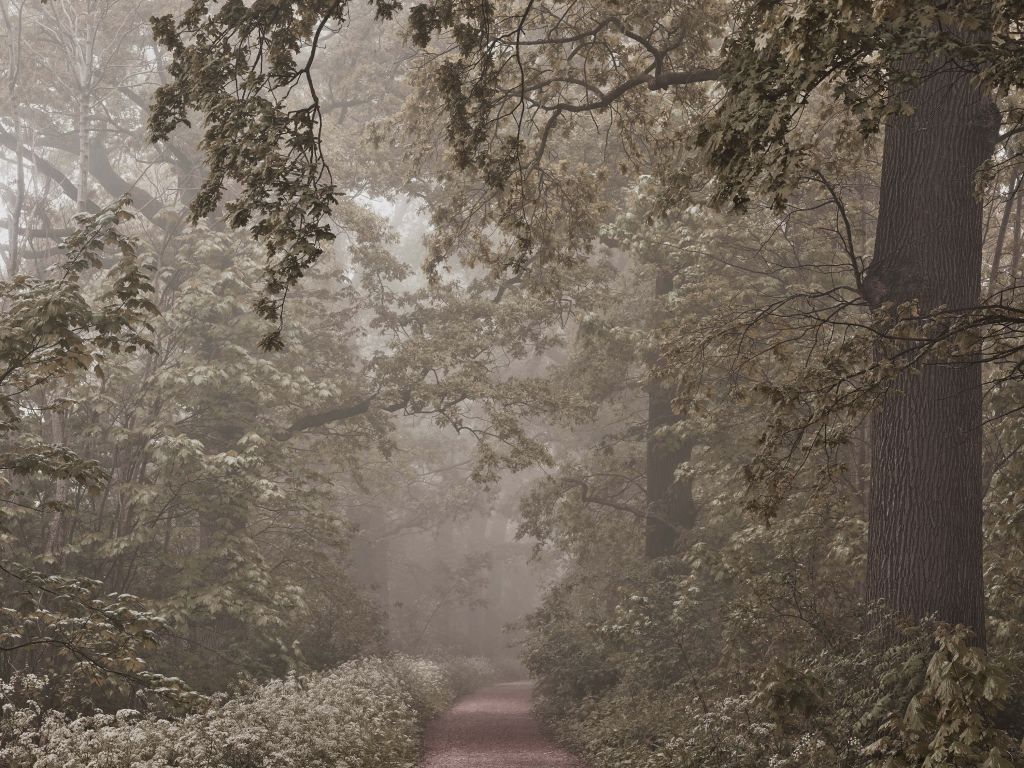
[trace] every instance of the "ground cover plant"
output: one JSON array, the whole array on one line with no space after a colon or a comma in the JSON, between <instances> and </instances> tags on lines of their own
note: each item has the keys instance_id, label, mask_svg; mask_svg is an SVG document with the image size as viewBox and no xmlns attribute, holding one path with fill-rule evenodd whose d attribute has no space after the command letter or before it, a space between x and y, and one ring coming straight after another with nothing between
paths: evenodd
<instances>
[{"instance_id":1,"label":"ground cover plant","mask_svg":"<svg viewBox=\"0 0 1024 768\"><path fill-rule=\"evenodd\" d=\"M109 714L71 716L41 707L38 701L46 683L31 677L18 677L4 684L2 695L3 724L0 728L0 760L10 768L57 766L102 766L106 768L231 766L237 768L280 766L366 766L396 768L414 764L420 753L422 726L449 707L456 696L493 679L493 670L482 660L453 660L449 665L403 655L387 659L366 659L349 662L329 671L299 675L248 686L238 693L190 703L194 713L162 716L125 709Z\"/></svg>"}]
</instances>

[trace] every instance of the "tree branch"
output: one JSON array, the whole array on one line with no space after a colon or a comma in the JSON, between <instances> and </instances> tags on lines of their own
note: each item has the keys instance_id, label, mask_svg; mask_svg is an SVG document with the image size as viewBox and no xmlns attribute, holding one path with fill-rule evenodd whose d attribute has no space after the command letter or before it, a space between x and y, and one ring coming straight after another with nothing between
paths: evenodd
<instances>
[{"instance_id":1,"label":"tree branch","mask_svg":"<svg viewBox=\"0 0 1024 768\"><path fill-rule=\"evenodd\" d=\"M353 404L340 406L309 414L296 419L280 438L286 440L301 432L359 416L367 413L379 395L373 394ZM394 413L407 407L412 397L411 392L406 391L401 400L380 407L381 411Z\"/></svg>"},{"instance_id":2,"label":"tree branch","mask_svg":"<svg viewBox=\"0 0 1024 768\"><path fill-rule=\"evenodd\" d=\"M579 113L604 109L610 106L628 92L642 86L646 86L653 91L666 89L671 87L717 81L721 75L718 68L683 71L672 71L655 74L648 72L643 73L624 81L614 88L606 92L602 92L595 88L588 89L602 94L599 98L582 103L570 102L559 102L547 105L534 102L539 108L548 111Z\"/></svg>"}]
</instances>

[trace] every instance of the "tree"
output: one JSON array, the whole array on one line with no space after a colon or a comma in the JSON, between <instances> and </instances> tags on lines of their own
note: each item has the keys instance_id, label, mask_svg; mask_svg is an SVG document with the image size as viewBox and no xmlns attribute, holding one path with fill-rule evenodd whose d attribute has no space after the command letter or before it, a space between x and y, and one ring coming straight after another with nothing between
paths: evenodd
<instances>
[{"instance_id":1,"label":"tree","mask_svg":"<svg viewBox=\"0 0 1024 768\"><path fill-rule=\"evenodd\" d=\"M750 59L726 78L741 113L759 98L763 127L775 117L783 127L801 111L796 96L825 86L861 120L860 130L870 132L885 124L878 225L874 255L862 277L863 299L881 315L909 307L920 318L946 317L924 333L924 347L946 338L951 314L975 308L979 302L982 253L982 210L977 181L983 164L993 157L1000 120L991 89L978 84L986 64L973 47L998 46L992 31L1010 20L993 20L988 4L952 5L937 3L875 17L819 7L812 19L767 12L750 16L748 29L734 41L734 62ZM903 613L918 617L932 615L970 627L978 643L985 641L982 564L981 373L980 362L969 354L952 359L948 352L932 354L915 372L905 371L892 379L872 420L872 471L868 577L870 594ZM798 159L790 160L784 127L759 137L730 129L702 137L728 181L724 187L738 202L751 176L739 168L754 151L774 150L779 160L754 167L768 171L767 187L781 193ZM766 65L774 71L788 69L778 93L785 107L765 110L764 97L751 97L753 67ZM898 360L923 344L912 332L903 343L879 340L875 359ZM796 67L783 63L795 48L768 26L780 24L806 46ZM822 26L853 35L848 39L820 37ZM870 75L865 69L870 56L880 56L883 66ZM719 119L737 117L728 107L719 113ZM738 135L739 151L728 142Z\"/></svg>"},{"instance_id":2,"label":"tree","mask_svg":"<svg viewBox=\"0 0 1024 768\"><path fill-rule=\"evenodd\" d=\"M62 242L65 257L53 276L42 279L22 275L0 282L3 375L0 379L0 429L5 437L0 460L3 496L0 511L0 585L6 595L0 614L0 650L8 674L18 659L60 670L66 676L64 688L50 693L55 703L68 704L79 691L94 689L104 696L142 686L180 693L180 680L153 673L139 655L152 648L166 624L131 595L105 592L98 581L49 573L38 567L55 556L53 537L82 498L100 496L110 477L101 465L47 434L34 434L33 425L66 418L68 403L45 396L49 385L101 376L105 362L125 350L152 348L148 336L156 309L152 301L152 268L139 257L136 241L121 230L132 217L122 200L92 216L80 215L77 230ZM46 523L43 551L25 552L25 541L16 535L25 518ZM108 268L102 262L112 252L117 258Z\"/></svg>"},{"instance_id":3,"label":"tree","mask_svg":"<svg viewBox=\"0 0 1024 768\"><path fill-rule=\"evenodd\" d=\"M663 379L665 363L655 351L648 356L648 432L646 452L647 500L645 535L645 555L650 558L674 554L677 550L678 539L681 533L693 527L697 512L690 479L676 477L677 469L688 460L692 452L694 441L692 436L681 436L671 428L680 421L672 404L672 390ZM663 316L664 311L659 305L672 291L673 278L671 273L659 269L655 278L655 312Z\"/></svg>"},{"instance_id":4,"label":"tree","mask_svg":"<svg viewBox=\"0 0 1024 768\"><path fill-rule=\"evenodd\" d=\"M872 475L868 577L868 592L900 612L919 617L936 614L946 621L972 628L977 643L986 643L982 554L982 374L980 360L945 361L940 358L926 363L920 372L905 372L893 381L872 421ZM885 129L878 227L874 255L865 278L866 298L876 307L913 304L923 315L974 308L980 301L982 254L982 204L977 187L977 172L994 152L1000 119L991 94L976 83L979 69L959 55L925 54L908 55L898 63L914 80L894 95L912 114L892 115ZM990 22L983 20L979 31L953 26L953 36L983 41ZM879 354L895 354L879 344Z\"/></svg>"}]
</instances>

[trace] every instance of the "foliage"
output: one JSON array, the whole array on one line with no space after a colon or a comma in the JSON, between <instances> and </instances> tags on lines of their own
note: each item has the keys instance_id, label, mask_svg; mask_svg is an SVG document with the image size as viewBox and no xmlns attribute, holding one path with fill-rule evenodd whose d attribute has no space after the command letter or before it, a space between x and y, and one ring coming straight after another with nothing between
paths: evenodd
<instances>
[{"instance_id":1,"label":"foliage","mask_svg":"<svg viewBox=\"0 0 1024 768\"><path fill-rule=\"evenodd\" d=\"M133 678L108 686L91 677L61 674L66 653L36 644L49 603L10 574L3 578L5 627L13 639L1 656L4 674L49 671L47 695L70 710L145 706L136 698L142 664L212 693L241 675L280 676L291 670L324 669L383 645L388 605L375 605L351 575L352 538L401 535L406 528L429 533L439 522L466 515L464 494L430 500L391 492L425 470L412 442L437 442L423 427L432 421L453 431L430 455L442 466L452 451L476 451L475 478L494 482L503 468L521 468L550 460L523 422L566 398L530 376L506 375L521 359L562 344L564 307L574 289L525 302L497 301L507 286L468 272L426 287L409 266L419 252L398 241L376 201L344 197L331 211L339 242L291 293L289 327L280 328L250 312L267 264L246 233L225 231L217 207L187 226L187 209L203 180L214 180L178 135L151 148L142 143L150 84L165 72L145 32L145 4L119 18L115 0L92 14L75 2L25 7L3 18L7 75L23 74L11 101L22 133L0 133L4 146L30 165L19 226L0 310L11 357L35 348L29 367L13 368L8 412L19 428L5 435L2 519L4 554L29 568L39 583L74 585L71 596L110 615L83 608L50 639L64 643L69 633L102 664L121 653ZM132 235L104 231L109 216L70 241L73 249L104 247L123 256L84 271L81 295L73 294L76 271L61 283L66 296L54 298L48 269L61 252L53 245L70 208L92 210L130 185L139 210L134 220L119 202L115 219ZM376 186L394 188L398 172L371 168L352 150L359 134L336 104L353 84L346 71L333 73L324 108L335 152L344 156L342 188L358 186L360 174L377 177ZM79 97L65 62L82 39L52 37L65 21L111 45L85 67L92 89L87 103L54 103L54 99ZM51 353L32 337L49 312L67 309L102 328L74 339L75 328ZM55 129L72 136L85 116L90 159L65 144L28 147L28 138ZM287 37L303 29L260 27L261 6L253 10L253 41L268 32L283 63ZM137 283L146 304L124 300L124 317L138 313L149 326L117 327L118 302ZM140 636L117 638L116 613L137 616ZM289 344L272 355L259 347L260 339L276 333ZM221 5L226 22L249 14L238 3ZM29 48L52 66L25 66ZM53 371L66 362L80 369L64 378ZM355 10L337 3L330 24ZM383 94L401 72L374 84ZM372 12L354 22L375 30ZM466 471L452 486L454 492L469 484ZM255 122L245 137L267 137ZM240 146L238 135L219 147L229 151ZM143 166L152 173L129 185ZM131 248L143 255L136 270Z\"/></svg>"},{"instance_id":2,"label":"foliage","mask_svg":"<svg viewBox=\"0 0 1024 768\"><path fill-rule=\"evenodd\" d=\"M152 267L140 257L137 242L123 233L122 227L134 217L126 210L128 199L120 199L99 213L77 217L78 228L64 240L64 260L53 267L53 277L18 276L0 284L0 302L3 306L0 358L5 369L0 385L0 431L3 441L0 516L0 580L7 595L0 613L0 653L9 654L20 651L47 658L52 668L67 677L64 683L70 690L80 686L125 690L141 685L167 694L182 691L181 681L150 672L139 654L153 646L165 622L129 594L106 594L95 580L44 573L22 558L15 536L17 520L28 515L60 519L71 511L73 497L98 497L110 476L98 462L85 459L65 444L48 442L31 431L31 424L63 418L68 402L38 396L50 387L103 378L107 359L139 348L152 349L152 320L157 311L153 302ZM27 489L42 481L50 492L37 495ZM117 260L105 264L110 249Z\"/></svg>"},{"instance_id":3,"label":"foliage","mask_svg":"<svg viewBox=\"0 0 1024 768\"><path fill-rule=\"evenodd\" d=\"M474 656L476 657L456 657L444 660L444 665L454 693L458 696L471 692L487 684L499 681L499 671L491 661L484 657Z\"/></svg>"},{"instance_id":4,"label":"foliage","mask_svg":"<svg viewBox=\"0 0 1024 768\"><path fill-rule=\"evenodd\" d=\"M584 624L559 617L567 606L550 601L534 619L534 636L527 650L527 664L541 676L541 710L564 741L594 766L732 766L750 768L763 765L876 768L902 766L1010 766L1021 759L1019 739L1008 736L996 714L1007 702L1007 682L999 665L966 643L963 631L909 627L901 630L897 643L884 629L855 632L826 644L777 612L771 624L764 616L753 626L738 594L711 616L713 583L696 577L692 559L682 575L666 578L665 563L618 591L620 601L609 616L595 616ZM559 652L571 641L574 653Z\"/></svg>"},{"instance_id":5,"label":"foliage","mask_svg":"<svg viewBox=\"0 0 1024 768\"><path fill-rule=\"evenodd\" d=\"M329 508L334 499L319 466L297 464L292 458L305 447L287 434L295 415L347 394L336 373L352 361L337 344L332 365L301 367L298 357L273 360L256 348L261 323L249 311L249 288L260 272L251 251L232 239L201 228L151 254L152 291L162 313L149 321L143 358L127 347L103 347L103 375L85 376L49 389L41 378L23 384L20 432L37 447L32 456L93 457L78 463L94 472L88 484L72 475L79 488L63 487L29 467L12 473L6 529L10 554L43 570L54 585L68 572L101 578L106 591L115 590L113 608L138 610L138 598L161 617L146 653L131 652L131 665L141 654L169 673L186 666L207 691L224 685L240 672L281 674L291 665L327 666L357 654L376 634L376 617L345 577L340 556L352 529ZM383 438L384 430L364 421L333 454L342 465ZM343 333L336 321L346 313L311 296L307 304L332 330L312 329L317 344L330 344ZM8 649L11 667L44 671L50 658L21 643ZM320 616L329 612L345 622L341 632L324 629ZM89 694L65 677L69 692ZM87 580L91 595L99 586ZM296 337L296 354L304 347Z\"/></svg>"},{"instance_id":6,"label":"foliage","mask_svg":"<svg viewBox=\"0 0 1024 768\"><path fill-rule=\"evenodd\" d=\"M1011 756L1021 754L1010 736L993 725L994 717L1007 698L1006 681L1000 671L986 659L984 651L969 645L965 630L940 627L936 636L936 647L926 666L924 677L902 716L891 719L881 726L883 737L865 749L872 758L871 766L907 766L920 764L926 768L962 763L990 768L1006 768L1013 764Z\"/></svg>"},{"instance_id":7,"label":"foliage","mask_svg":"<svg viewBox=\"0 0 1024 768\"><path fill-rule=\"evenodd\" d=\"M717 173L716 200L743 207L758 192L780 204L813 168L815 136L835 131L851 143L877 135L887 117L914 110L901 99L907 87L924 76L918 62L934 61L973 72L995 93L1005 95L1021 86L1012 31L1020 20L1020 5L1013 3L940 2L922 3L888 2L801 2L783 5L757 2L738 4L734 28L722 48L722 84L725 95L711 120L699 129L698 141ZM987 127L994 135L999 119L995 106L990 104ZM1011 107L1006 114L1012 124L1018 118ZM813 109L820 102L829 105L823 110Z\"/></svg>"},{"instance_id":8,"label":"foliage","mask_svg":"<svg viewBox=\"0 0 1024 768\"><path fill-rule=\"evenodd\" d=\"M274 680L230 698L217 697L205 711L174 719L163 719L130 710L74 718L41 708L35 699L40 680L21 677L0 687L3 717L0 721L0 762L12 768L101 765L116 768L134 766L192 768L215 765L236 768L309 768L344 765L389 768L412 765L418 753L420 726L448 705L453 695L442 666L425 660L406 657L392 660L366 659L350 662L327 672Z\"/></svg>"},{"instance_id":9,"label":"foliage","mask_svg":"<svg viewBox=\"0 0 1024 768\"><path fill-rule=\"evenodd\" d=\"M594 765L876 768L1011 765L1020 761L1022 568L1019 310L1011 287L978 316L920 318L914 305L882 309L869 258L879 182L876 134L886 120L907 115L901 96L927 60L976 74L987 131L1001 109L1006 140L978 188L1004 239L1019 175L996 166L1017 161L1020 3L768 2L441 0L413 5L406 21L420 58L377 73L364 45L382 19L401 24L397 3L374 1L362 18L348 0L193 2L152 22L170 65L137 42L138 81L161 79L147 133L160 146L111 155L102 116L131 102L108 71L101 110L82 98L66 116L40 66L27 96L8 75L17 139L4 144L89 211L90 152L119 166L103 195L142 165L159 167L140 188L176 177L176 190L141 204L154 271L135 266L136 245L103 222L127 223L117 206L68 241L72 253L110 246L125 258L109 272L115 288L79 287L76 266L56 281L19 274L3 284L0 362L15 361L5 412L3 547L30 568L6 569L21 607L3 607L8 670L40 671L57 658L60 684L19 673L8 688L12 729L4 733L11 755L73 765L96 761L239 765L408 762L413 720L445 709L456 690L488 672L474 661L443 669L409 656L327 670L385 642L393 536L446 531L499 500L466 488L468 479L496 488L507 472L530 472L519 531L562 568L543 605L529 621L525 654L552 726ZM986 359L987 584L993 636L986 654L959 628L901 622L863 601L870 475L868 414L909 367L977 361ZM47 710L113 708L134 690L103 691L93 671L168 688L148 666L223 689L238 675L285 677L177 721L127 714L76 717ZM675 555L641 561L643 529L655 517L649 461L667 438L688 447L671 480L693 503L695 521L674 532ZM412 648L453 601L476 601L491 559L472 551L434 568L436 598L401 635ZM426 203L429 279L417 278L378 211ZM79 156L59 169L23 138L57 113ZM348 577L348 550L372 560L383 597L373 608ZM175 144L198 113L205 167ZM672 416L659 426L651 406L659 392L673 395ZM46 200L32 222L46 232L55 207ZM387 25L388 50L401 50L399 30ZM742 220L712 211L724 204L746 211ZM365 149L352 138L366 128L374 143ZM419 426L448 427L444 442ZM992 289L1004 285L994 255Z\"/></svg>"},{"instance_id":10,"label":"foliage","mask_svg":"<svg viewBox=\"0 0 1024 768\"><path fill-rule=\"evenodd\" d=\"M130 594L103 594L102 584L87 579L45 575L13 562L6 562L0 569L14 589L9 595L19 602L1 608L0 651L10 656L19 651L36 651L35 657L46 659L53 678L40 678L40 692L48 706L81 706L78 696L85 695L99 703L121 698L127 694L160 697L181 703L193 700L195 696L180 679L152 672L146 659L158 645L160 636L167 631L167 622Z\"/></svg>"},{"instance_id":11,"label":"foliage","mask_svg":"<svg viewBox=\"0 0 1024 768\"><path fill-rule=\"evenodd\" d=\"M453 704L456 691L452 685L445 668L438 664L404 655L397 655L389 659L390 668L402 683L402 687L407 691L413 704L414 709L426 718L433 718L445 711Z\"/></svg>"},{"instance_id":12,"label":"foliage","mask_svg":"<svg viewBox=\"0 0 1024 768\"><path fill-rule=\"evenodd\" d=\"M335 237L328 220L339 194L321 151L322 117L312 70L322 34L345 21L349 2L316 0L299 6L267 4L248 6L240 0L229 0L211 13L207 1L195 2L178 20L170 14L153 18L154 38L173 54L169 69L174 81L157 89L149 129L152 140L167 139L179 124L189 125L189 110L200 110L207 125L202 144L209 172L190 208L194 223L216 211L227 182L241 183L242 194L225 206L232 227L246 227L267 249L266 285L256 307L262 317L280 322L285 296ZM264 336L260 346L277 350L283 345L279 328ZM398 5L391 0L374 3L379 17L391 18ZM295 89L306 89L307 105L290 109L289 99ZM300 67L296 57L305 52L307 59Z\"/></svg>"}]
</instances>

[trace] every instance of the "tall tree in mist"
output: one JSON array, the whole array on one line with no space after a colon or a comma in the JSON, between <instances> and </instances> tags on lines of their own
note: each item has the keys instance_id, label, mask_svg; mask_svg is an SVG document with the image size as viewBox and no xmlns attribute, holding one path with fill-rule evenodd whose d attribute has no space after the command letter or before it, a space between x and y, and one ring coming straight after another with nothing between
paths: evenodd
<instances>
[{"instance_id":1,"label":"tall tree in mist","mask_svg":"<svg viewBox=\"0 0 1024 768\"><path fill-rule=\"evenodd\" d=\"M680 420L673 406L673 388L665 379L667 366L661 356L655 351L648 353L648 415L646 455L646 470L647 488L645 527L645 557L652 558L676 554L679 536L692 527L697 513L690 478L677 478L677 469L690 458L693 446L692 437L680 435L674 427ZM673 275L665 270L658 270L655 276L653 307L656 321L665 319L663 305L672 291Z\"/></svg>"},{"instance_id":2,"label":"tall tree in mist","mask_svg":"<svg viewBox=\"0 0 1024 768\"><path fill-rule=\"evenodd\" d=\"M735 67L726 75L729 94L715 127L701 138L725 178L723 193L742 203L748 185L762 185L779 196L803 169L787 138L807 99L820 89L861 119L857 129L868 134L884 125L878 222L873 258L857 282L862 296L880 319L875 363L904 369L888 379L871 422L871 489L869 507L868 594L915 618L931 615L972 628L976 643L985 644L982 561L981 365L972 341L960 338L968 353L949 352L949 337L959 315L976 309L980 299L982 252L981 170L994 155L1001 120L992 81L1013 57L1003 35L1014 18L993 19L991 3L939 3L874 11L821 4L788 11L769 9L753 13L729 49ZM887 324L907 317L926 318L909 333ZM762 116L748 126L729 128L724 122L757 112ZM751 94L775 76L781 78L773 93ZM1016 77L1001 81L1006 88L1018 86ZM798 61L791 60L794 49L803 51Z\"/></svg>"},{"instance_id":3,"label":"tall tree in mist","mask_svg":"<svg viewBox=\"0 0 1024 768\"><path fill-rule=\"evenodd\" d=\"M985 644L985 621L982 558L982 374L980 361L932 359L918 371L905 371L892 381L871 422L871 478L868 579L869 595L914 618L937 614L942 620L971 627L979 644ZM922 53L905 55L896 65L911 79L892 94L901 104L901 113L890 116L885 128L878 224L873 257L865 279L866 298L875 307L914 305L922 315L975 308L980 301L982 256L982 204L977 177L982 164L994 154L1000 118L991 93L977 83L978 67L956 53ZM990 33L991 20L982 17L975 32L953 20L951 34L968 42ZM879 344L878 356L900 353L884 342Z\"/></svg>"}]
</instances>

